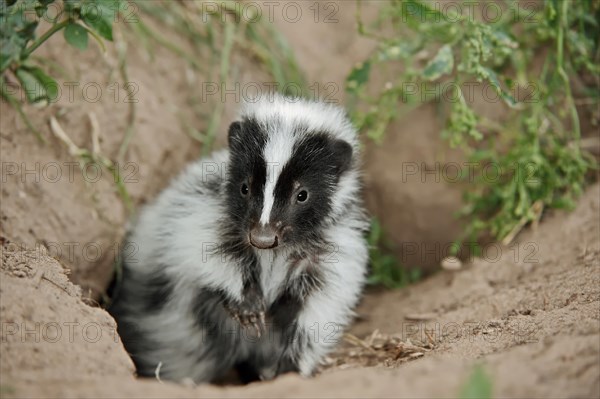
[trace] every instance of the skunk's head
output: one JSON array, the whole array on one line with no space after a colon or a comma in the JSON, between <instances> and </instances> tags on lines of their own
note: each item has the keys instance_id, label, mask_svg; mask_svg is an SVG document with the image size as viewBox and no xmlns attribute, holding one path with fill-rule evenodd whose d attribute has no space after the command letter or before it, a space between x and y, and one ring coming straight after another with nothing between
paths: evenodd
<instances>
[{"instance_id":1,"label":"skunk's head","mask_svg":"<svg viewBox=\"0 0 600 399\"><path fill-rule=\"evenodd\" d=\"M344 211L357 194L358 186L356 133L342 110L331 105L276 96L267 100L247 106L237 122L232 123L229 129L230 156L226 189L229 224L232 234L241 242L259 249L269 249L285 247L294 248L323 244L322 229L329 223L343 216Z\"/></svg>"}]
</instances>

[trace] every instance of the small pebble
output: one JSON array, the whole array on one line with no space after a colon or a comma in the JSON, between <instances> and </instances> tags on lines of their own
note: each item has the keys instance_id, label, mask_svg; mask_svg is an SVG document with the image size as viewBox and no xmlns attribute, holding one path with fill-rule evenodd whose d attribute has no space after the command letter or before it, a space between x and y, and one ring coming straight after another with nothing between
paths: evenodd
<instances>
[{"instance_id":1,"label":"small pebble","mask_svg":"<svg viewBox=\"0 0 600 399\"><path fill-rule=\"evenodd\" d=\"M441 267L446 270L450 270L454 271L456 270L460 270L462 266L462 263L458 258L451 256L444 258L441 263Z\"/></svg>"}]
</instances>

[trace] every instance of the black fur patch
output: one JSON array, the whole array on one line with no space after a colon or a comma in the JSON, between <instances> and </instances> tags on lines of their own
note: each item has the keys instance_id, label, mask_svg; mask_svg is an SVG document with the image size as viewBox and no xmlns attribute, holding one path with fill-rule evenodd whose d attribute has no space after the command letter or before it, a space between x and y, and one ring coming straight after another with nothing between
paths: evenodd
<instances>
[{"instance_id":1,"label":"black fur patch","mask_svg":"<svg viewBox=\"0 0 600 399\"><path fill-rule=\"evenodd\" d=\"M271 306L268 311L267 316L272 322L274 327L284 332L284 335L292 333L296 328L296 319L302 308L303 301L288 290L286 290Z\"/></svg>"},{"instance_id":2,"label":"black fur patch","mask_svg":"<svg viewBox=\"0 0 600 399\"><path fill-rule=\"evenodd\" d=\"M190 354L196 356L199 362L205 361L211 359L215 360L214 365L218 370L212 370L214 375L218 376L223 375L233 366L236 353L238 349L236 342L239 341L241 332L240 327L231 322L231 316L227 311L224 305L228 299L223 291L203 288L199 289L192 305L192 311L195 317L197 327L203 331L202 339L203 349L200 353Z\"/></svg>"},{"instance_id":3,"label":"black fur patch","mask_svg":"<svg viewBox=\"0 0 600 399\"><path fill-rule=\"evenodd\" d=\"M136 322L127 320L127 316L133 311L141 314L158 312L163 308L173 294L174 286L164 273L154 273L150 279L142 281L138 280L136 274L131 272L127 264L123 262L121 285L115 295L108 310L117 321L117 331L132 359L140 376L152 376L156 365L148 364L141 360L140 355L153 350L160 343L153 342L138 326Z\"/></svg>"},{"instance_id":4,"label":"black fur patch","mask_svg":"<svg viewBox=\"0 0 600 399\"><path fill-rule=\"evenodd\" d=\"M348 169L352 161L352 148L348 143L335 139L323 133L317 133L308 136L295 145L292 157L284 167L280 175L275 188L275 201L271 217L273 222L281 221L283 226L289 226L284 235L283 241L298 244L304 243L308 244L317 243L321 240L319 229L331 210L331 199L335 191L337 183L341 174ZM301 203L296 201L297 194L304 189L308 192L308 200Z\"/></svg>"},{"instance_id":5,"label":"black fur patch","mask_svg":"<svg viewBox=\"0 0 600 399\"><path fill-rule=\"evenodd\" d=\"M250 229L260 216L263 203L263 193L266 180L266 162L263 156L263 152L267 139L266 133L262 131L258 123L252 119L247 119L242 122L234 122L229 128L230 161L225 191L226 195L227 215L221 231L224 253L243 258L249 249L248 234ZM241 192L242 184L247 184L249 188L249 195L243 196Z\"/></svg>"},{"instance_id":6,"label":"black fur patch","mask_svg":"<svg viewBox=\"0 0 600 399\"><path fill-rule=\"evenodd\" d=\"M174 289L174 283L163 273L157 272L153 273L150 277L141 281L137 279L138 275L130 271L126 264L123 264L122 271L122 278L123 284L126 284L126 289L119 290L112 306L117 306L119 302L125 303L130 302L134 302L142 310L146 312L156 312L161 310L171 297Z\"/></svg>"},{"instance_id":7,"label":"black fur patch","mask_svg":"<svg viewBox=\"0 0 600 399\"><path fill-rule=\"evenodd\" d=\"M144 353L151 351L160 346L160 342L156 342L146 335L142 331L135 322L128 321L124 320L118 320L117 331L128 353L132 359L136 368L137 375L150 377L154 375L156 364L150 364L143 360Z\"/></svg>"},{"instance_id":8,"label":"black fur patch","mask_svg":"<svg viewBox=\"0 0 600 399\"><path fill-rule=\"evenodd\" d=\"M226 295L223 291L204 288L199 289L192 305L192 311L194 314L197 326L204 331L204 339L217 348L232 347L232 336L236 334L236 330L226 328L231 317L224 306L227 301Z\"/></svg>"},{"instance_id":9,"label":"black fur patch","mask_svg":"<svg viewBox=\"0 0 600 399\"><path fill-rule=\"evenodd\" d=\"M260 377L256 368L255 365L248 361L243 361L236 364L235 368L238 374L240 381L244 384L248 384L255 381L259 381Z\"/></svg>"},{"instance_id":10,"label":"black fur patch","mask_svg":"<svg viewBox=\"0 0 600 399\"><path fill-rule=\"evenodd\" d=\"M173 281L168 278L164 273L154 273L151 278L147 280L144 291L146 305L148 311L153 311L160 310L165 305L172 295L174 288Z\"/></svg>"}]
</instances>

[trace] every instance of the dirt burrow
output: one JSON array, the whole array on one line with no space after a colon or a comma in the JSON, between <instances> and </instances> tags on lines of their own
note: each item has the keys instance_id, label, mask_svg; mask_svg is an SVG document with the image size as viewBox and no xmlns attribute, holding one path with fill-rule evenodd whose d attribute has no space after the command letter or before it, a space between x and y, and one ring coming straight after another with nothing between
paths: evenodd
<instances>
[{"instance_id":1,"label":"dirt burrow","mask_svg":"<svg viewBox=\"0 0 600 399\"><path fill-rule=\"evenodd\" d=\"M17 165L16 175L3 170L0 215L0 238L3 244L0 271L0 320L2 326L0 348L0 395L8 397L178 397L201 396L230 397L327 397L454 397L476 362L482 362L493 379L495 396L523 397L542 396L598 397L600 389L599 350L600 310L598 250L598 186L591 187L573 214L559 213L544 219L538 230L523 233L518 247L486 250L486 259L477 259L457 273L443 272L405 290L367 294L358 311L359 317L351 332L360 341L344 342L318 377L307 380L294 375L244 387L191 387L134 378L132 364L117 337L113 319L87 298L103 292L112 274L112 260L128 217L110 177L87 183L76 168L70 180L70 163L76 161L48 129L48 119L53 114L79 147L91 148L88 114L94 112L100 124L102 153L113 158L117 151L127 124L127 104L107 90L118 78L118 59L113 47L104 55L92 47L84 53L70 48L57 36L39 49L41 55L64 66L67 74L59 82L100 83L104 94L94 103L78 89L74 101L65 94L57 104L43 110L25 108L48 142L40 146L7 103L0 103L0 154L4 165ZM365 143L366 200L372 212L382 218L392 241L415 243L427 248L449 242L461 228L451 215L459 206L459 189L445 182L413 176L406 182L397 168L397 159L435 167L435 162L460 162L460 155L449 152L441 140L434 110L422 106L411 120L394 125L383 146ZM201 146L182 129L182 121L204 130L206 122L188 103L204 77L164 50L156 47L152 60L142 47L129 43L127 61L130 80L137 84L136 133L124 162L133 162L133 179L126 184L136 205L149 200L190 160L196 157ZM310 83L331 84L325 93L343 104L344 79L351 67L374 49L374 44L356 35L353 5L340 4L335 23L314 22L309 2L302 4L304 18L295 24L276 18L276 25L289 40ZM266 76L243 56L234 58L241 82L264 81ZM433 259L420 254L408 259L400 246L398 254L406 264L437 264L441 251ZM370 339L382 335L404 344L400 347L369 347ZM239 104L228 96L223 121L231 120ZM43 169L56 162L63 176L54 182L53 169ZM217 136L217 147L225 143L226 122ZM363 12L375 14L377 3L365 4ZM185 47L180 39L161 32Z\"/></svg>"},{"instance_id":2,"label":"dirt burrow","mask_svg":"<svg viewBox=\"0 0 600 399\"><path fill-rule=\"evenodd\" d=\"M538 229L524 233L518 244L511 248L500 248L501 254L474 260L460 271L440 273L405 290L367 294L358 311L359 319L350 332L367 343L374 331L394 335L406 345L429 347L416 360L396 362L390 358L371 367L364 367L377 349L364 350L360 345L343 343L330 360L336 364L310 380L289 374L269 383L255 383L245 387L186 386L149 379L136 380L131 362L114 332L115 324L107 313L82 302L80 289L69 281L62 266L43 252L3 252L0 284L2 327L0 367L2 394L7 397L178 397L200 396L223 397L455 397L475 364L480 363L491 377L495 397L597 397L600 392L600 232L598 224L600 206L599 185L589 189L573 213L557 213L546 218Z\"/></svg>"}]
</instances>

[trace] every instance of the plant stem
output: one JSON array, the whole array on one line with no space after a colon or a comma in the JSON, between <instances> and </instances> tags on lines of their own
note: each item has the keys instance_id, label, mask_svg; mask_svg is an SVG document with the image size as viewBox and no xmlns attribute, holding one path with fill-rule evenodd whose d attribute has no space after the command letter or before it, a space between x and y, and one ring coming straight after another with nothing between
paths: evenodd
<instances>
[{"instance_id":1,"label":"plant stem","mask_svg":"<svg viewBox=\"0 0 600 399\"><path fill-rule=\"evenodd\" d=\"M72 22L68 19L54 25L47 31L29 46L22 54L22 59L26 58L35 50L55 33L63 28Z\"/></svg>"},{"instance_id":2,"label":"plant stem","mask_svg":"<svg viewBox=\"0 0 600 399\"><path fill-rule=\"evenodd\" d=\"M562 6L560 12L559 27L557 39L557 70L564 82L566 100L569 106L573 125L574 137L578 141L580 137L580 125L579 118L575 104L572 95L570 83L568 76L564 68L564 32L568 27L568 21L567 17L568 7L568 0L563 0Z\"/></svg>"},{"instance_id":3,"label":"plant stem","mask_svg":"<svg viewBox=\"0 0 600 399\"><path fill-rule=\"evenodd\" d=\"M124 159L131 140L135 132L134 126L136 115L136 109L135 105L136 101L134 97L135 93L133 90L128 78L126 59L127 49L127 45L124 39L121 36L117 44L119 63L119 70L127 95L128 104L129 108L127 120L127 126L124 138L119 148L117 158L117 162L120 163L124 162Z\"/></svg>"}]
</instances>

